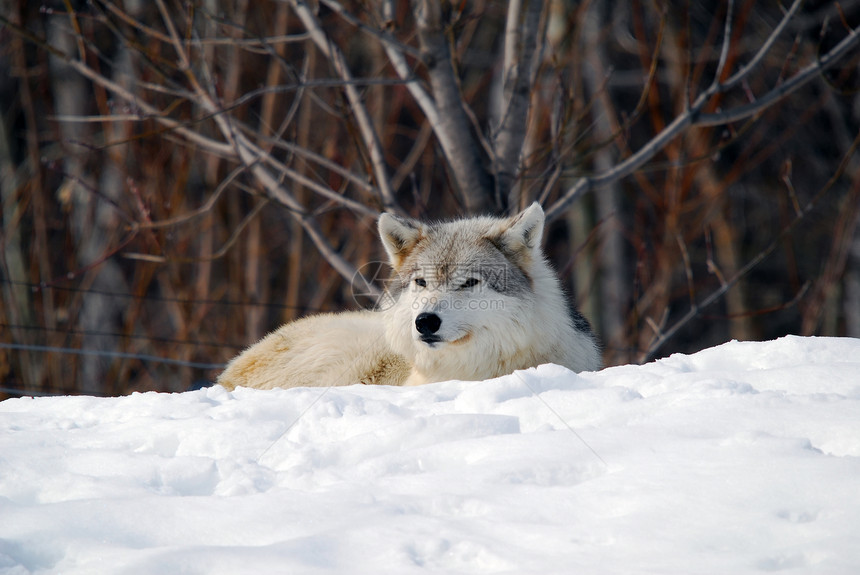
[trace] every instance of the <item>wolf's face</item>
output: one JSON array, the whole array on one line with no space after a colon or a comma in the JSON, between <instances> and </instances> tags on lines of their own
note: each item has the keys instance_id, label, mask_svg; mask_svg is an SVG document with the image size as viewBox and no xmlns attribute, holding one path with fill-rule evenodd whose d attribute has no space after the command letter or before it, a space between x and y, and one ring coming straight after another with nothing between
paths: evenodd
<instances>
[{"instance_id":1,"label":"wolf's face","mask_svg":"<svg viewBox=\"0 0 860 575\"><path fill-rule=\"evenodd\" d=\"M451 364L451 355L462 355L462 362L468 362L471 354L479 354L483 357L510 354L499 334L509 335L517 341L516 332L522 330L534 301L532 272L536 261L541 259L539 247L544 221L543 211L537 203L518 215L504 219L484 217L434 224L427 224L386 214L382 215L379 222L380 235L395 273L391 294L395 302L389 313L393 314L387 330L389 343L417 365L439 362L438 354L446 354L445 364Z\"/></svg>"}]
</instances>

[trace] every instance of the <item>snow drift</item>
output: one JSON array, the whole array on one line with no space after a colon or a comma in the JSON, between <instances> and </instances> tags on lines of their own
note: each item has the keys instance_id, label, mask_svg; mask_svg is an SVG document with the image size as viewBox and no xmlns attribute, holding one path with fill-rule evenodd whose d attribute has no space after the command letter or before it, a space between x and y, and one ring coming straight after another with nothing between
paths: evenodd
<instances>
[{"instance_id":1,"label":"snow drift","mask_svg":"<svg viewBox=\"0 0 860 575\"><path fill-rule=\"evenodd\" d=\"M228 392L219 387L178 394L148 393L116 398L70 397L13 399L0 403L0 573L47 573L537 573L750 573L781 570L841 574L860 571L860 339L788 337L767 343L730 343L692 355L678 355L643 366L622 366L578 375L552 364L483 382L446 382L415 388L363 387Z\"/></svg>"}]
</instances>

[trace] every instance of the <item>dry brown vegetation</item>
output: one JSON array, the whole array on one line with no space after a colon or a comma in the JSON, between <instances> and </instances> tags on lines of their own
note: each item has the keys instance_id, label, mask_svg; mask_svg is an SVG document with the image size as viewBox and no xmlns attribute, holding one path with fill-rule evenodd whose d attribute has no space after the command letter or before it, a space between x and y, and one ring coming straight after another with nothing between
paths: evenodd
<instances>
[{"instance_id":1,"label":"dry brown vegetation","mask_svg":"<svg viewBox=\"0 0 860 575\"><path fill-rule=\"evenodd\" d=\"M2 222L0 247L0 387L11 393L126 393L133 390L180 390L215 377L217 366L279 324L307 313L355 307L350 284L356 270L383 256L375 236L375 216L384 209L427 219L479 212L510 213L538 199L552 220L544 246L576 301L604 342L607 365L644 360L677 351L690 352L731 339L768 339L790 333L860 336L860 97L860 6L853 2L628 2L552 0L441 2L428 0L298 1L27 2L5 0L0 11L0 179Z\"/></svg>"}]
</instances>

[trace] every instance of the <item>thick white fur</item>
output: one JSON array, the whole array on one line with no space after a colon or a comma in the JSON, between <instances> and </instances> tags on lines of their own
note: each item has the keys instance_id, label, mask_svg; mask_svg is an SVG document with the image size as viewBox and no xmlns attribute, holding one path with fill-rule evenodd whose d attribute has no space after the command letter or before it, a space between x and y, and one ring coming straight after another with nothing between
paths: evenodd
<instances>
[{"instance_id":1,"label":"thick white fur","mask_svg":"<svg viewBox=\"0 0 860 575\"><path fill-rule=\"evenodd\" d=\"M366 384L413 385L452 379L481 380L544 363L556 363L577 371L600 369L600 355L592 334L576 330L558 280L539 250L545 216L537 202L513 218L480 217L430 225L384 213L379 219L379 233L401 288L392 291L393 305L383 310L311 316L283 326L233 359L217 381L229 389L239 386L261 388ZM415 326L420 313L434 314L442 321L429 344Z\"/></svg>"},{"instance_id":2,"label":"thick white fur","mask_svg":"<svg viewBox=\"0 0 860 575\"><path fill-rule=\"evenodd\" d=\"M409 376L410 368L403 357L393 352L386 343L382 318L380 312L360 311L335 314L322 314L311 316L286 324L270 334L232 360L216 382L229 389L241 386L262 389L315 386L346 385L357 383L399 385Z\"/></svg>"},{"instance_id":3,"label":"thick white fur","mask_svg":"<svg viewBox=\"0 0 860 575\"><path fill-rule=\"evenodd\" d=\"M600 355L593 336L574 327L559 281L539 250L545 215L536 203L512 219L476 218L433 225L404 220L385 214L379 220L380 235L395 271L410 280L392 308L386 311L386 337L391 349L403 356L413 368L405 386L452 379L481 380L544 363L557 363L576 371L595 370L601 367ZM531 286L514 294L499 293L480 283L472 289L457 289L458 282L478 275L477 268L491 264L491 274L509 264L508 272L516 268L510 261L515 261L531 280ZM442 321L439 333L445 341L430 345L422 342L414 321L422 313L436 313ZM416 286L415 275L426 276L443 267L451 279L424 277L427 287Z\"/></svg>"}]
</instances>

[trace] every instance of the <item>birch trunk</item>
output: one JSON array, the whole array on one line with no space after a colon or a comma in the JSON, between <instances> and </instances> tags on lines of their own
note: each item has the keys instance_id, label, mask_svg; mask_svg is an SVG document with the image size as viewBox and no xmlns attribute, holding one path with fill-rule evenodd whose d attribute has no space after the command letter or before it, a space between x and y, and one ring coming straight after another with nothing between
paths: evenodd
<instances>
[{"instance_id":1,"label":"birch trunk","mask_svg":"<svg viewBox=\"0 0 860 575\"><path fill-rule=\"evenodd\" d=\"M117 161L124 157L124 146L120 145L113 149L113 160L105 162L100 180L95 181L86 173L81 151L76 145L90 137L85 131L84 124L60 122L59 128L62 145L68 150L62 163L67 179L62 188L70 190L72 235L78 246L78 267L85 268L93 264L90 288L83 294L77 328L83 332L97 332L103 334L120 334L124 301L104 293L126 293L128 289L117 264L110 260L97 263L107 248L116 240L117 223L114 209L94 196L83 185L97 187L102 194L116 200L125 185ZM87 108L91 98L86 80L59 59L51 58L51 83L57 115L67 117L84 116L92 111ZM104 393L111 360L97 355L85 355L80 358L78 375L79 390L85 393ZM71 54L77 53L77 45L66 20L51 19L48 31L50 43ZM119 335L86 335L82 347L95 350L116 351L119 347ZM131 73L130 57L125 46L120 44L116 72L117 78ZM120 140L123 136L118 124L110 124L105 136L111 140Z\"/></svg>"},{"instance_id":2,"label":"birch trunk","mask_svg":"<svg viewBox=\"0 0 860 575\"><path fill-rule=\"evenodd\" d=\"M631 301L629 272L630 266L625 255L621 216L622 211L620 182L613 182L606 187L595 191L596 220L604 222L601 234L601 246L598 252L598 280L600 299L599 314L595 317L606 349L624 349L627 302ZM586 14L587 22L584 27L584 39L588 57L584 69L584 80L588 100L596 100L594 128L596 141L609 141L616 130L615 113L607 89L601 87L609 66L605 48L600 39L601 32L609 25L612 5L606 0L596 2ZM595 173L605 173L616 163L611 146L605 146L594 154ZM611 358L626 361L630 358Z\"/></svg>"}]
</instances>

